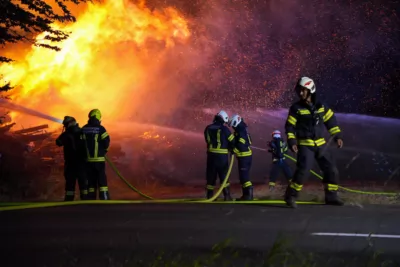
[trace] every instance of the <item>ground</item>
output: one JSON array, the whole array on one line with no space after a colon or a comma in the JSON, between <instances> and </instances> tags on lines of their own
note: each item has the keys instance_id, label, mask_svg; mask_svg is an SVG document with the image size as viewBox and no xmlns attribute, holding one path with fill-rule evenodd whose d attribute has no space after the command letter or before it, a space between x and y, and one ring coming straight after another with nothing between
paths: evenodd
<instances>
[{"instance_id":1,"label":"ground","mask_svg":"<svg viewBox=\"0 0 400 267\"><path fill-rule=\"evenodd\" d=\"M271 266L327 266L353 267L358 266L396 266L400 259L398 243L400 236L398 226L400 206L367 205L362 208L356 206L340 207L333 207L322 205L302 205L296 210L279 205L209 204L118 204L106 205L96 204L7 211L0 212L0 228L2 259L2 266L63 266L67 267L94 266L101 267L132 266L174 266L178 267L195 266L250 266L254 267Z\"/></svg>"},{"instance_id":2,"label":"ground","mask_svg":"<svg viewBox=\"0 0 400 267\"><path fill-rule=\"evenodd\" d=\"M203 198L205 192L202 185L178 186L166 186L156 182L146 182L140 181L136 184L133 180L129 180L132 184L144 193L154 198L160 198L164 199L175 198ZM378 193L388 191L386 187L370 186L347 185L347 188L363 191L372 192L376 192L376 194L368 194L352 193L340 190L340 196L350 205L375 204L400 204L400 195L391 196L381 195ZM63 178L59 176L48 183L48 194L43 194L39 197L21 199L19 198L0 197L1 201L59 201L63 199L63 192L64 183ZM130 199L142 199L138 194L133 191L127 186L115 175L110 175L109 184L110 182L110 192L113 199L129 200ZM267 184L255 184L254 197L260 199L268 199L272 200L281 199L284 193L285 188L285 184L278 184L274 190L270 191ZM323 201L324 197L322 186L319 182L313 182L304 186L304 189L301 194L299 200L306 201ZM241 193L240 184L232 184L232 193L234 197L240 197ZM400 189L391 188L391 192L400 191ZM75 197L79 197L77 192Z\"/></svg>"}]
</instances>

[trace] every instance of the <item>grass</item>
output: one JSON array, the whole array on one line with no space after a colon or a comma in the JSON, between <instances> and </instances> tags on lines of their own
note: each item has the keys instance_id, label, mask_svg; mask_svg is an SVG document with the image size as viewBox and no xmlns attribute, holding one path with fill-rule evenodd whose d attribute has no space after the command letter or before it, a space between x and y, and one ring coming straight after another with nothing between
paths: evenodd
<instances>
[{"instance_id":1,"label":"grass","mask_svg":"<svg viewBox=\"0 0 400 267\"><path fill-rule=\"evenodd\" d=\"M373 195L367 194L352 193L346 191L340 190L339 193L340 197L348 204L358 205L365 204L400 204L400 194L396 196ZM300 195L299 200L308 201L324 201L324 194L323 190L322 185L318 186L312 185L309 186L305 185ZM266 199L282 199L286 186L277 185L273 191L269 191L268 186L261 186L255 190L255 197ZM366 187L351 187L352 189L364 191L377 192L383 192L386 191L382 188L374 187L376 188Z\"/></svg>"},{"instance_id":2,"label":"grass","mask_svg":"<svg viewBox=\"0 0 400 267\"><path fill-rule=\"evenodd\" d=\"M200 186L165 186L155 182L150 182L136 186L144 193L155 198L204 198L205 190ZM370 195L346 192L341 190L338 195L349 205L378 204L387 205L400 204L400 194L396 196ZM64 189L64 180L61 176L56 179L54 178L48 184L47 193L42 193L39 197L31 198L20 198L16 197L10 198L5 195L0 196L0 201L55 201L63 199ZM111 176L109 179L110 194L113 199L140 199L140 197L117 178ZM277 185L273 191L269 191L268 185L256 185L254 191L254 198L263 199L279 200L283 199L283 195L286 187L283 185ZM306 185L300 195L299 200L304 201L324 201L324 195L322 186ZM240 185L233 185L231 190L233 197L241 197L241 192ZM381 188L361 187L351 187L353 189L376 192L385 191ZM80 198L76 192L76 199Z\"/></svg>"},{"instance_id":3,"label":"grass","mask_svg":"<svg viewBox=\"0 0 400 267\"><path fill-rule=\"evenodd\" d=\"M33 183L23 189L23 191L41 192L39 196L29 197L25 194L17 194L11 197L3 189L3 194L0 193L0 201L57 201L63 199L64 189L64 180L62 166L56 168L52 168L47 178L43 180L40 184ZM131 183L144 193L155 198L204 198L205 191L202 186L188 186L182 185L167 186L162 184L155 178L150 175L148 179L130 179L130 177L125 177ZM378 204L400 204L400 194L395 196L372 195L353 193L344 191L340 191L340 197L349 205ZM111 197L114 199L140 199L140 197L121 181L111 169L107 168L108 179ZM269 191L268 184L259 184L254 186L254 198L265 199L282 200L286 186L278 183L274 191ZM299 200L306 201L324 201L324 195L321 183L315 182L311 184L307 183L300 195ZM349 186L349 188L365 191L371 191L375 192L386 191L386 188L371 185L362 187L358 186ZM241 187L236 183L232 187L232 193L233 197L241 197ZM78 192L75 199L79 199Z\"/></svg>"},{"instance_id":4,"label":"grass","mask_svg":"<svg viewBox=\"0 0 400 267\"><path fill-rule=\"evenodd\" d=\"M144 192L152 197L161 198L203 198L205 193L204 189L200 186L195 187L191 186L180 187L164 186L159 186L138 187ZM396 196L372 195L352 193L340 190L339 193L340 197L349 205L376 204L388 205L395 204L400 204L400 194ZM269 191L268 185L255 185L254 190L254 198L263 199L279 200L283 199L284 192L287 186L283 185L277 185L273 191ZM324 201L324 194L322 185L306 185L300 195L299 200L306 201ZM129 199L129 197L136 197L133 193L121 188L118 190L120 198ZM350 187L353 189L365 191L380 192L384 192L384 189L376 187L375 188L369 187ZM232 185L232 195L235 197L241 197L241 190L240 185Z\"/></svg>"},{"instance_id":5,"label":"grass","mask_svg":"<svg viewBox=\"0 0 400 267\"><path fill-rule=\"evenodd\" d=\"M136 250L136 256L132 256L133 250L130 256L121 257L121 254L109 252L105 257L104 261L108 265L100 265L111 267L200 267L287 267L316 267L320 266L329 267L333 267L337 266L344 267L385 267L400 266L388 256L376 250L371 239L365 239L365 248L351 254L344 252L308 252L299 250L287 239L280 237L272 246L268 251L264 252L238 247L232 244L232 240L226 240L213 246L207 250L198 249L175 251L162 251L146 253L138 253ZM65 258L73 259L67 266L75 267L80 266L82 261L79 257L73 256L66 250Z\"/></svg>"}]
</instances>

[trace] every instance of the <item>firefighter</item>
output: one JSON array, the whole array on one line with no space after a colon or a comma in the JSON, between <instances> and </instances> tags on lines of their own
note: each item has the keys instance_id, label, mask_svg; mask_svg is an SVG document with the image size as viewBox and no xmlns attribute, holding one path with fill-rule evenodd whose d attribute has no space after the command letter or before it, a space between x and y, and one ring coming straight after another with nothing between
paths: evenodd
<instances>
[{"instance_id":1,"label":"firefighter","mask_svg":"<svg viewBox=\"0 0 400 267\"><path fill-rule=\"evenodd\" d=\"M343 201L339 198L337 193L338 187L338 180L336 167L334 163L333 158L326 148L327 144L323 135L323 131L325 127L337 144L338 148L342 148L343 144L342 136L342 132L337 122L334 112L325 104L317 100L315 84L313 80L307 77L302 77L297 81L295 89L300 99L290 107L289 112L285 126L289 147L293 152L297 153L297 168L291 181L285 193L285 201L288 206L295 208L296 204L295 200L302 189L303 183L308 176L313 163L314 157L323 173L323 180L325 196L325 203L329 205L336 205L340 206L344 205Z\"/></svg>"},{"instance_id":2,"label":"firefighter","mask_svg":"<svg viewBox=\"0 0 400 267\"><path fill-rule=\"evenodd\" d=\"M85 153L84 146L80 137L81 133L81 129L75 118L69 116L65 116L63 122L63 131L59 137L55 140L56 146L63 147L64 159L64 166L65 188L65 201L74 201L76 181L78 181L78 183L80 194L80 200L86 200L88 196L87 183L85 172Z\"/></svg>"},{"instance_id":3,"label":"firefighter","mask_svg":"<svg viewBox=\"0 0 400 267\"><path fill-rule=\"evenodd\" d=\"M206 177L207 181L206 190L206 195L207 199L212 198L216 184L217 176L219 177L221 185L227 174L229 167L229 152L231 152L233 148L234 136L225 124L228 123L229 118L227 112L222 110L214 117L213 124L207 125L204 131L204 136L207 147L207 158ZM230 193L230 186L229 181L223 189L224 200L227 201L233 200Z\"/></svg>"},{"instance_id":4,"label":"firefighter","mask_svg":"<svg viewBox=\"0 0 400 267\"><path fill-rule=\"evenodd\" d=\"M285 153L287 152L288 148L287 143L282 139L280 130L276 130L272 132L272 140L268 144L268 148L269 146L268 152L272 153L272 165L270 173L269 189L271 191L275 188L277 179L281 170L282 170L287 180L287 181L291 181L292 173L290 168L286 161Z\"/></svg>"},{"instance_id":5,"label":"firefighter","mask_svg":"<svg viewBox=\"0 0 400 267\"><path fill-rule=\"evenodd\" d=\"M250 171L252 163L252 151L250 147L251 143L252 143L251 138L247 130L247 125L241 116L235 113L230 120L229 125L234 129L234 133L235 139L233 152L234 152L238 160L238 166L239 176L240 182L242 186L242 197L236 200L253 200L253 186L250 180Z\"/></svg>"},{"instance_id":6,"label":"firefighter","mask_svg":"<svg viewBox=\"0 0 400 267\"><path fill-rule=\"evenodd\" d=\"M101 124L101 113L99 109L94 109L89 112L88 118L89 117L88 123L82 127L82 138L86 147L87 159L86 167L88 179L89 198L96 200L97 190L99 191L98 195L100 200L109 200L110 198L107 181L105 157L110 145L110 137L105 128Z\"/></svg>"}]
</instances>

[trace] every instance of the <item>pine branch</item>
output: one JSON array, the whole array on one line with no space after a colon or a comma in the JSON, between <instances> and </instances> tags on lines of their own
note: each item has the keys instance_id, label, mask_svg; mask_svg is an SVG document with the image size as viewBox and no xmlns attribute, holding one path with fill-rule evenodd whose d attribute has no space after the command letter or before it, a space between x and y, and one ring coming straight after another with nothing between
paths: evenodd
<instances>
[{"instance_id":1,"label":"pine branch","mask_svg":"<svg viewBox=\"0 0 400 267\"><path fill-rule=\"evenodd\" d=\"M61 49L55 44L61 42L69 37L69 32L54 29L51 25L56 22L75 22L76 18L71 13L68 9L65 3L72 3L77 5L91 1L89 0L55 0L56 3L61 10L60 14L56 14L52 7L43 0L20 0L19 4L11 2L11 0L1 0L0 25L0 45L4 46L8 44L23 42L30 42L38 46L58 51ZM46 32L44 39L52 42L52 45L48 44L42 44L33 39L33 36L45 32ZM0 62L9 62L13 60L2 56L0 58Z\"/></svg>"}]
</instances>

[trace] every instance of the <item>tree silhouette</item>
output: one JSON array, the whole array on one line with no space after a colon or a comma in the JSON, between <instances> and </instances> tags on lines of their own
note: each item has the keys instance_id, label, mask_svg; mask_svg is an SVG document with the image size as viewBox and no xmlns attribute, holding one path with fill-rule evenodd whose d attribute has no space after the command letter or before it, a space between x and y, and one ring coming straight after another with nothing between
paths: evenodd
<instances>
[{"instance_id":1,"label":"tree silhouette","mask_svg":"<svg viewBox=\"0 0 400 267\"><path fill-rule=\"evenodd\" d=\"M46 0L20 0L16 1L8 0L0 0L0 45L4 47L7 44L12 44L22 42L30 43L34 45L58 51L61 49L55 45L36 43L35 36L40 33L46 32L44 39L54 43L58 43L68 38L70 33L56 29L51 25L56 22L75 22L76 19L67 8L66 3L72 3L77 5L83 3L91 1L89 0L53 0L61 11L58 15L52 6L48 4ZM0 87L0 93L8 91L13 88L7 83ZM13 59L0 55L0 63L7 63L13 61Z\"/></svg>"}]
</instances>

